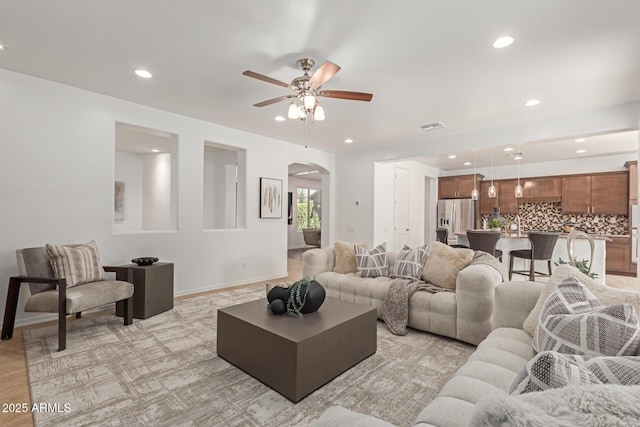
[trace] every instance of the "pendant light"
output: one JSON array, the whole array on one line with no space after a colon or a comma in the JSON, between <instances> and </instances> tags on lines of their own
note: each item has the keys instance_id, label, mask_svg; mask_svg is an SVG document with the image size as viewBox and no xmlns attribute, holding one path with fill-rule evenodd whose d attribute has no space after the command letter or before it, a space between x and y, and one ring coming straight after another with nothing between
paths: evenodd
<instances>
[{"instance_id":1,"label":"pendant light","mask_svg":"<svg viewBox=\"0 0 640 427\"><path fill-rule=\"evenodd\" d=\"M473 174L474 184L473 189L471 193L471 199L474 200L478 200L479 196L479 194L478 190L476 186L476 176L477 178L476 171L476 153L474 153L474 176Z\"/></svg>"},{"instance_id":2,"label":"pendant light","mask_svg":"<svg viewBox=\"0 0 640 427\"><path fill-rule=\"evenodd\" d=\"M497 194L496 189L493 182L494 173L493 172L493 149L491 152L491 184L488 190L488 197L491 198L495 198Z\"/></svg>"},{"instance_id":3,"label":"pendant light","mask_svg":"<svg viewBox=\"0 0 640 427\"><path fill-rule=\"evenodd\" d=\"M521 161L519 157L518 162L518 178L517 185L515 188L515 197L518 198L522 198L523 196L523 188L520 184L520 163Z\"/></svg>"}]
</instances>

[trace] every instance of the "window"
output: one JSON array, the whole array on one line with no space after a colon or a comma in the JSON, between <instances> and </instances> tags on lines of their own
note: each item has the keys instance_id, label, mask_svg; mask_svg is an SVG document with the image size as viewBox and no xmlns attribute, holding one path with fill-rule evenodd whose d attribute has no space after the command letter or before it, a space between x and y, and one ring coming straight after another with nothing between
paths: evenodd
<instances>
[{"instance_id":1,"label":"window","mask_svg":"<svg viewBox=\"0 0 640 427\"><path fill-rule=\"evenodd\" d=\"M319 229L321 226L321 191L319 190L306 188L297 188L297 227L299 231L306 228L315 228Z\"/></svg>"}]
</instances>

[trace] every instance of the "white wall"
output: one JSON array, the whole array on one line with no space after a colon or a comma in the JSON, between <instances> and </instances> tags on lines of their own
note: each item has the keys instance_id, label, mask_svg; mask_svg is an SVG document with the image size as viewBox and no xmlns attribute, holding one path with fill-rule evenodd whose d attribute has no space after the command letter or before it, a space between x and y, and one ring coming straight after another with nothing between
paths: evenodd
<instances>
[{"instance_id":1,"label":"white wall","mask_svg":"<svg viewBox=\"0 0 640 427\"><path fill-rule=\"evenodd\" d=\"M550 118L541 120L474 132L445 134L435 131L414 142L390 141L394 147L378 147L365 151L356 152L346 148L336 155L336 180L351 185L341 185L335 199L336 210L339 214L336 218L336 239L350 241L371 240L374 235L374 202L375 162L395 161L484 147L488 149L495 146L513 144L519 142L542 140L578 135L602 133L612 133L617 131L637 129L640 115L640 101L626 104ZM540 175L547 175L545 167L540 165ZM477 172L487 175L486 170Z\"/></svg>"},{"instance_id":2,"label":"white wall","mask_svg":"<svg viewBox=\"0 0 640 427\"><path fill-rule=\"evenodd\" d=\"M112 230L116 233L142 229L142 172L143 168L142 155L138 154L119 152L115 152L115 181L121 181L125 183L124 219L115 221Z\"/></svg>"},{"instance_id":3,"label":"white wall","mask_svg":"<svg viewBox=\"0 0 640 427\"><path fill-rule=\"evenodd\" d=\"M0 277L7 278L17 273L14 249L54 243L73 243L94 239L99 243L103 264L126 264L134 257L153 256L175 263L175 291L177 295L284 276L287 272L286 252L287 248L286 215L279 219L259 219L259 177L277 178L286 183L289 164L304 161L316 163L332 173L335 169L335 155L146 107L121 100L0 69L0 183L0 199L4 203L0 213ZM178 155L171 158L177 163L177 231L113 234L113 200L115 173L114 139L116 121L169 132L178 135ZM243 229L203 231L203 141L218 141L222 144L246 149L246 184L246 211L239 213L244 216ZM21 295L17 325L44 318L41 314L23 313L24 291ZM333 211L323 217L327 228L322 238L333 239ZM0 280L0 295L6 295L8 280ZM334 197L333 184L324 197Z\"/></svg>"},{"instance_id":4,"label":"white wall","mask_svg":"<svg viewBox=\"0 0 640 427\"><path fill-rule=\"evenodd\" d=\"M234 150L225 150L227 151L204 152L204 164L203 219L204 222L203 227L206 229L214 229L235 228L236 225L234 219L236 214L235 209L236 204L235 199L236 174L235 170L238 159L238 152Z\"/></svg>"},{"instance_id":5,"label":"white wall","mask_svg":"<svg viewBox=\"0 0 640 427\"><path fill-rule=\"evenodd\" d=\"M176 230L177 223L175 215L172 215L172 196L177 198L177 194L172 195L172 175L176 173L172 168L172 155L169 153L158 153L156 154L146 154L142 156L143 160L142 175L142 230Z\"/></svg>"},{"instance_id":6,"label":"white wall","mask_svg":"<svg viewBox=\"0 0 640 427\"><path fill-rule=\"evenodd\" d=\"M287 229L288 241L288 249L295 249L308 247L305 245L302 232L297 230L297 205L296 188L307 188L311 189L322 190L322 182L317 180L310 180L291 175L288 178L288 192L293 192L293 202L292 207L293 215L293 223L288 225ZM322 196L323 200L322 207L322 215L324 215L324 202L325 194L323 191ZM323 216L321 226L324 231L324 216ZM282 214L286 215L286 211Z\"/></svg>"}]
</instances>

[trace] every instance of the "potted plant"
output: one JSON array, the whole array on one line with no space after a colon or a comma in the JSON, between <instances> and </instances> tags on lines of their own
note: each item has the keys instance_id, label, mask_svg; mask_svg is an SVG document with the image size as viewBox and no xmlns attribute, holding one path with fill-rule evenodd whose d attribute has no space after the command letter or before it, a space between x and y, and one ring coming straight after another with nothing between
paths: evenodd
<instances>
[{"instance_id":1,"label":"potted plant","mask_svg":"<svg viewBox=\"0 0 640 427\"><path fill-rule=\"evenodd\" d=\"M500 219L493 217L489 222L489 228L493 231L500 231L501 229L501 224L499 220Z\"/></svg>"}]
</instances>

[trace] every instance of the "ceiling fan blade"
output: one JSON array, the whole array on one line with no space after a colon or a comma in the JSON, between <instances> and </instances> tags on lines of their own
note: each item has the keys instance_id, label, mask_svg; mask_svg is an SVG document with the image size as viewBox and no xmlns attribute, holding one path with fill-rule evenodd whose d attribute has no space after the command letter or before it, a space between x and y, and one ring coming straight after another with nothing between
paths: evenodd
<instances>
[{"instance_id":1,"label":"ceiling fan blade","mask_svg":"<svg viewBox=\"0 0 640 427\"><path fill-rule=\"evenodd\" d=\"M294 97L294 95L286 95L288 96L283 96L271 99L258 103L254 104L255 107L262 107L277 103Z\"/></svg>"},{"instance_id":2,"label":"ceiling fan blade","mask_svg":"<svg viewBox=\"0 0 640 427\"><path fill-rule=\"evenodd\" d=\"M289 84L261 74L249 70L245 70L242 74L246 76L250 77L270 83L280 86L284 87L289 88Z\"/></svg>"},{"instance_id":3,"label":"ceiling fan blade","mask_svg":"<svg viewBox=\"0 0 640 427\"><path fill-rule=\"evenodd\" d=\"M310 85L316 88L320 87L335 75L341 68L337 65L329 61L327 61L321 65L309 79L309 85Z\"/></svg>"},{"instance_id":4,"label":"ceiling fan blade","mask_svg":"<svg viewBox=\"0 0 640 427\"><path fill-rule=\"evenodd\" d=\"M358 92L347 91L325 90L318 92L318 96L324 97L344 99L350 100L365 101L367 102L372 100L373 94Z\"/></svg>"}]
</instances>

